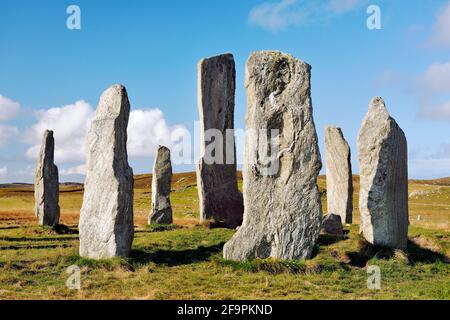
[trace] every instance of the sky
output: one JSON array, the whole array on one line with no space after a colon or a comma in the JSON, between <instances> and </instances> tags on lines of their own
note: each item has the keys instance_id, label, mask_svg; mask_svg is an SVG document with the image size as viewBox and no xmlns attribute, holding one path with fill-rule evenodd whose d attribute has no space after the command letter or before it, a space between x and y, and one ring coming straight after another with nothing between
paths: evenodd
<instances>
[{"instance_id":1,"label":"sky","mask_svg":"<svg viewBox=\"0 0 450 320\"><path fill-rule=\"evenodd\" d=\"M232 53L236 62L236 95L235 128L245 128L246 96L244 85L245 63L251 52L261 50L280 50L312 65L312 97L315 121L323 159L324 153L323 132L326 125L340 126L351 147L353 171L358 173L357 134L371 97L382 96L391 115L403 129L408 141L409 178L426 179L450 176L450 1L428 0L413 1L325 0L256 0L252 1L232 0L167 0L163 1L49 0L3 0L0 5L0 182L32 182L43 131L48 128L55 131L55 161L59 168L60 181L84 181L84 140L101 93L112 84L120 83L126 86L131 106L128 134L129 161L135 173L151 173L156 146L161 143L172 149L179 146L181 136L191 135L194 152L190 163L174 164L174 171L193 171L197 153L197 64L200 59L228 52ZM80 29L69 29L66 22L72 18L73 11L66 12L72 4L80 9ZM369 5L376 5L380 11L380 29L368 29L367 20L374 16ZM237 139L238 159L242 153L243 141Z\"/></svg>"}]
</instances>

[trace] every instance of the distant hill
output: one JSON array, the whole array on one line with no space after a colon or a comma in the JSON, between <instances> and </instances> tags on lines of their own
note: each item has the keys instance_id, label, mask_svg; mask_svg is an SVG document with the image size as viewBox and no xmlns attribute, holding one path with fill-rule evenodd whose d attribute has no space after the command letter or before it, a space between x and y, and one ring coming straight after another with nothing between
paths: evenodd
<instances>
[{"instance_id":1,"label":"distant hill","mask_svg":"<svg viewBox=\"0 0 450 320\"><path fill-rule=\"evenodd\" d=\"M186 172L182 173L173 173L172 184L176 184L180 187L192 185L196 184L196 172ZM134 176L134 187L138 189L146 189L151 187L152 174L139 174ZM424 180L410 179L409 182L416 184L432 185L445 186L450 186L450 177L443 178ZM69 191L78 190L83 188L83 183L71 182L65 182L60 184L64 192L65 190ZM33 187L33 184L25 183L10 183L6 184L0 184L0 188L8 188L29 189ZM353 179L354 183L359 183L359 176L354 174ZM321 181L325 181L325 175L320 175L318 179ZM238 179L242 179L242 172L238 170Z\"/></svg>"},{"instance_id":2,"label":"distant hill","mask_svg":"<svg viewBox=\"0 0 450 320\"><path fill-rule=\"evenodd\" d=\"M28 187L33 186L33 184L27 183L9 183L5 184L0 184L0 188L15 188Z\"/></svg>"},{"instance_id":3,"label":"distant hill","mask_svg":"<svg viewBox=\"0 0 450 320\"><path fill-rule=\"evenodd\" d=\"M410 182L413 182L419 184L439 185L442 186L450 186L450 177L446 177L444 178L435 179L429 180L410 180Z\"/></svg>"}]
</instances>

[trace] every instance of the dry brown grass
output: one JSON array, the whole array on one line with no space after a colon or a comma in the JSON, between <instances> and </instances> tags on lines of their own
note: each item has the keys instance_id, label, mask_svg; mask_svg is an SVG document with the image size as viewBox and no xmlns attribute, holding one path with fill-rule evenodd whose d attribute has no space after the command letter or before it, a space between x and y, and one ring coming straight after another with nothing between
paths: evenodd
<instances>
[{"instance_id":1,"label":"dry brown grass","mask_svg":"<svg viewBox=\"0 0 450 320\"><path fill-rule=\"evenodd\" d=\"M443 230L450 230L450 210L450 178L444 178L433 180L409 180L409 192L423 192L418 196L409 199L410 219L411 225L430 229ZM172 180L172 204L174 212L174 219L184 225L196 225L198 221L198 202L196 184L196 176L194 172L174 173ZM18 185L0 188L0 222L25 223L35 221L33 210L33 185ZM61 222L65 224L77 224L82 201L83 187L78 185L61 185L60 190ZM151 174L143 174L135 176L135 225L145 225L151 208ZM359 210L358 206L359 192L359 175L353 175L354 191L353 198L354 208L353 219L355 224L359 224ZM320 190L326 190L326 177L322 175L317 179ZM325 193L322 199L324 212L327 212L326 199ZM242 173L238 171L238 178L242 180Z\"/></svg>"}]
</instances>

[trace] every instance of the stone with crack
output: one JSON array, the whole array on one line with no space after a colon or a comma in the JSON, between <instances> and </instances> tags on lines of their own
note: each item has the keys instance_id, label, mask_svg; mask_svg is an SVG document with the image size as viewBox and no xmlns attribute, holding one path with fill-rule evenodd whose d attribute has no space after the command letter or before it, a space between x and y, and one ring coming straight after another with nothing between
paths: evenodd
<instances>
[{"instance_id":1,"label":"stone with crack","mask_svg":"<svg viewBox=\"0 0 450 320\"><path fill-rule=\"evenodd\" d=\"M315 245L320 231L322 215L321 197L316 183L321 166L321 161L316 130L314 124L311 98L310 75L311 66L289 55L276 51L262 51L251 54L246 65L246 83L248 102L246 119L247 135L245 144L243 173L244 217L242 225L224 247L224 259L241 261L256 258L302 259L311 257Z\"/></svg>"}]
</instances>

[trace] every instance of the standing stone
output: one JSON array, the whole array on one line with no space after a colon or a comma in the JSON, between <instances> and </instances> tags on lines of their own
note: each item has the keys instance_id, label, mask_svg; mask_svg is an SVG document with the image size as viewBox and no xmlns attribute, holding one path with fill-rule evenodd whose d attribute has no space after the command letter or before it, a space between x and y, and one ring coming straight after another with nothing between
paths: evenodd
<instances>
[{"instance_id":1,"label":"standing stone","mask_svg":"<svg viewBox=\"0 0 450 320\"><path fill-rule=\"evenodd\" d=\"M234 127L235 67L233 56L228 54L201 60L198 66L198 85L200 124L200 149L201 155L197 167L197 181L199 197L200 215L201 222L211 218L215 224L232 228L239 226L242 222L244 208L242 195L239 191L237 184Z\"/></svg>"},{"instance_id":2,"label":"standing stone","mask_svg":"<svg viewBox=\"0 0 450 320\"><path fill-rule=\"evenodd\" d=\"M133 172L128 163L126 144L127 140L127 129L130 107L125 86L115 85L106 90L102 95L89 131L87 135L86 145L87 149L87 169L84 195L79 224L80 238L80 256L96 259L106 259L118 256L124 257L128 256L132 245L134 231L133 216Z\"/></svg>"},{"instance_id":3,"label":"standing stone","mask_svg":"<svg viewBox=\"0 0 450 320\"><path fill-rule=\"evenodd\" d=\"M35 196L35 214L39 221L40 226L41 225L55 226L59 224L60 215L59 198L59 186L58 169L54 162L54 142L53 131L45 130L41 147L37 162L37 165L35 177L35 188L34 192Z\"/></svg>"},{"instance_id":4,"label":"standing stone","mask_svg":"<svg viewBox=\"0 0 450 320\"><path fill-rule=\"evenodd\" d=\"M408 237L408 181L407 158L407 141L404 133L393 118L389 114L381 97L376 97L371 100L369 109L362 123L358 138L360 173L360 230L367 241L375 245L385 246L393 248L406 249Z\"/></svg>"},{"instance_id":5,"label":"standing stone","mask_svg":"<svg viewBox=\"0 0 450 320\"><path fill-rule=\"evenodd\" d=\"M316 131L313 118L310 83L310 65L298 60L291 56L277 51L262 51L251 54L246 67L246 83L248 102L246 121L246 136L243 171L244 179L244 202L245 210L243 223L232 238L224 245L224 258L238 261L255 258L301 259L310 257L320 232L322 214L321 197L316 183L321 166L321 162Z\"/></svg>"},{"instance_id":6,"label":"standing stone","mask_svg":"<svg viewBox=\"0 0 450 320\"><path fill-rule=\"evenodd\" d=\"M172 210L170 202L170 197L172 173L172 169L170 155L170 150L164 146L159 146L154 164L152 182L152 210L148 220L149 224L153 223L164 224L171 224L173 221L172 214Z\"/></svg>"},{"instance_id":7,"label":"standing stone","mask_svg":"<svg viewBox=\"0 0 450 320\"><path fill-rule=\"evenodd\" d=\"M351 163L351 152L348 144L344 137L341 129L333 126L328 126L325 130L326 162L327 205L329 213L340 215L342 223L352 223L353 198L353 187Z\"/></svg>"}]
</instances>

